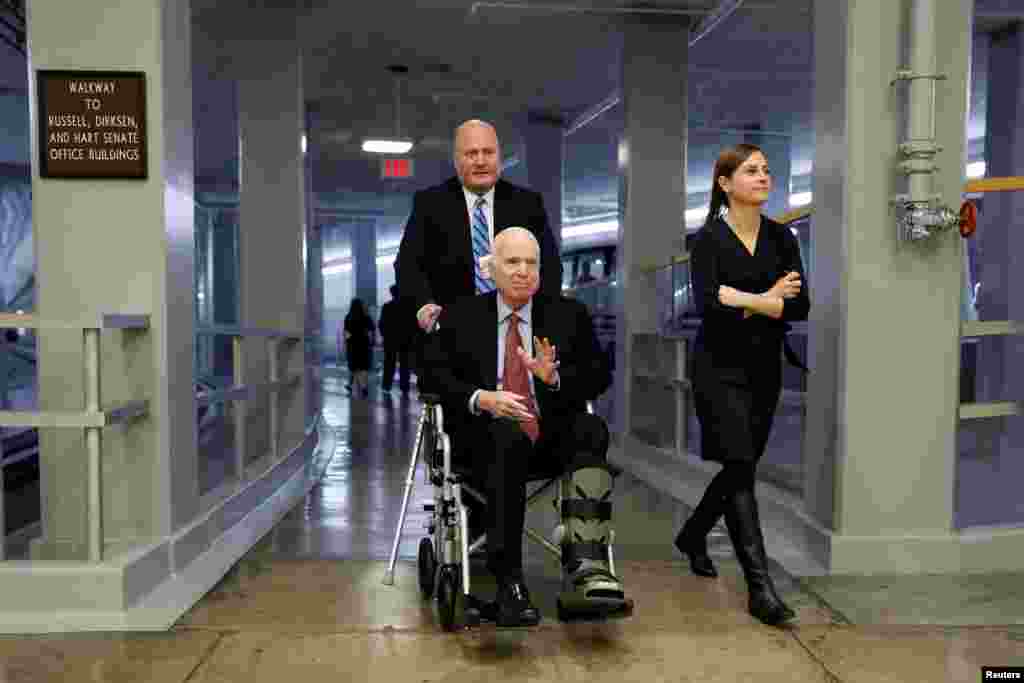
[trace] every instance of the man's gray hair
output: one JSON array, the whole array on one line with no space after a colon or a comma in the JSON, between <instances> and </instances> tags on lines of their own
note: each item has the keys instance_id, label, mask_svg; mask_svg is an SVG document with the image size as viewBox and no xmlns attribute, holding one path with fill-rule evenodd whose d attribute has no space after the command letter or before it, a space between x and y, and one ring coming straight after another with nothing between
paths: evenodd
<instances>
[{"instance_id":1,"label":"man's gray hair","mask_svg":"<svg viewBox=\"0 0 1024 683\"><path fill-rule=\"evenodd\" d=\"M500 245L504 243L505 238L520 234L530 238L537 250L539 256L540 253L540 246L536 237L531 231L524 227L520 226L510 226L495 235L494 240L494 253L498 254Z\"/></svg>"}]
</instances>

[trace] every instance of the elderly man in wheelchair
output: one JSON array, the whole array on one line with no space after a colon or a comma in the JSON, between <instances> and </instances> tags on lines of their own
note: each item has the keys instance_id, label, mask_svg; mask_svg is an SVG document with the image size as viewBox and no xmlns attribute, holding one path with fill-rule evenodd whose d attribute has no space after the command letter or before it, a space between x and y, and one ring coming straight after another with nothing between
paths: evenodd
<instances>
[{"instance_id":1,"label":"elderly man in wheelchair","mask_svg":"<svg viewBox=\"0 0 1024 683\"><path fill-rule=\"evenodd\" d=\"M529 535L560 557L563 579L557 605L560 619L603 619L631 615L634 606L614 572L612 514L613 472L606 460L609 437L605 422L588 411L588 403L609 388L611 377L605 354L600 350L586 306L569 299L536 296L539 277L539 247L531 232L521 228L506 228L495 239L491 272L498 290L446 307L427 343L423 368L436 395L423 395L425 405L386 581L390 583L417 457L426 459L428 476L436 488L431 537L421 543L419 562L421 587L428 596L436 586L442 625L452 628L457 597L462 597L467 625L481 618L503 627L536 625L541 617L524 582L522 555L527 482L547 479L557 484L561 521L555 544L528 529ZM470 594L469 553L486 546L486 565L499 585L495 601L485 602ZM486 500L486 506L472 504L475 499Z\"/></svg>"}]
</instances>

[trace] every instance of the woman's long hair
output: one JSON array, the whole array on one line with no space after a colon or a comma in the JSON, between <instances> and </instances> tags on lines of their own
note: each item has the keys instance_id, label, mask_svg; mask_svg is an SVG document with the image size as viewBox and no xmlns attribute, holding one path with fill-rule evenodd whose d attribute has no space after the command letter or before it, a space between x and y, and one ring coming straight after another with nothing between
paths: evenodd
<instances>
[{"instance_id":1,"label":"woman's long hair","mask_svg":"<svg viewBox=\"0 0 1024 683\"><path fill-rule=\"evenodd\" d=\"M758 146L747 143L740 143L724 149L720 153L713 170L711 198L708 213L703 225L707 226L718 217L723 208L728 208L729 204L727 195L720 185L718 179L723 176L729 178L754 152L763 152Z\"/></svg>"}]
</instances>

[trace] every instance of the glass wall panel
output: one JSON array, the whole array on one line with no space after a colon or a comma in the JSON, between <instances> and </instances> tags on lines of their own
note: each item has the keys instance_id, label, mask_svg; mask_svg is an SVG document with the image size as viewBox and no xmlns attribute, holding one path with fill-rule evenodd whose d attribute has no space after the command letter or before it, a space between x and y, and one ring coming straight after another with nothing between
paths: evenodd
<instances>
[{"instance_id":1,"label":"glass wall panel","mask_svg":"<svg viewBox=\"0 0 1024 683\"><path fill-rule=\"evenodd\" d=\"M195 156L194 215L195 322L198 330L218 325L237 325L240 319L239 278L239 199L240 179L237 82L207 73L203 64L196 64L193 69L194 89L202 95L193 98L194 152ZM233 432L230 426L231 403L217 403L197 408L199 495L207 493L235 476L232 445ZM230 386L233 380L233 354L231 337L197 332L195 343L195 382L197 392L206 392Z\"/></svg>"},{"instance_id":2,"label":"glass wall panel","mask_svg":"<svg viewBox=\"0 0 1024 683\"><path fill-rule=\"evenodd\" d=\"M958 453L954 502L954 526L959 529L981 525L1024 525L1024 498L1021 494L1021 483L1024 478L1024 416L1016 416L961 420L958 435Z\"/></svg>"},{"instance_id":3,"label":"glass wall panel","mask_svg":"<svg viewBox=\"0 0 1024 683\"><path fill-rule=\"evenodd\" d=\"M354 274L352 264L351 226L347 223L338 222L319 226L322 244L323 298L323 325L321 334L324 363L335 366L344 365L343 320L349 309L355 291Z\"/></svg>"},{"instance_id":4,"label":"glass wall panel","mask_svg":"<svg viewBox=\"0 0 1024 683\"><path fill-rule=\"evenodd\" d=\"M0 45L0 313L35 313L35 262L33 245L28 71L23 42ZM4 557L8 559L27 559L29 541L41 533L40 473L37 429L22 427L1 427L0 432L0 449L2 500L5 525L0 531L6 540ZM0 329L0 410L38 410L36 336L33 329ZM24 29L24 22L14 13L2 9L3 19Z\"/></svg>"},{"instance_id":5,"label":"glass wall panel","mask_svg":"<svg viewBox=\"0 0 1024 683\"><path fill-rule=\"evenodd\" d=\"M1024 28L1020 22L980 22L974 35L968 140L968 178L1000 179L1003 189L969 187L968 197L978 207L978 228L973 237L965 242L964 287L962 321L990 323L1008 333L1010 324L1024 321L1024 273L1017 264L1024 252L1024 185L1017 176L1024 175L1024 161L1018 151L1024 140L1024 115L1019 106L1024 87ZM1024 420L1019 413L1024 399L1024 337L1005 334L961 338L960 395L962 415L1014 412L1018 414L960 419L955 490L955 528L983 525L1019 525L1024 523L1024 500L1019 491L1019 484L1024 478Z\"/></svg>"}]
</instances>

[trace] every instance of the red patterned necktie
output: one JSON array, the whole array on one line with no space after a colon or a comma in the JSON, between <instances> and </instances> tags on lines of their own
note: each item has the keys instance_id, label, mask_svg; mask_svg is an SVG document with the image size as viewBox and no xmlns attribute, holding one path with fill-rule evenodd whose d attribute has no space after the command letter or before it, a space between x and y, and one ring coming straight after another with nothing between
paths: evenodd
<instances>
[{"instance_id":1,"label":"red patterned necktie","mask_svg":"<svg viewBox=\"0 0 1024 683\"><path fill-rule=\"evenodd\" d=\"M528 370L519 355L518 349L522 347L521 338L518 326L519 316L512 312L508 319L508 329L506 334L503 375L502 380L503 390L515 393L525 397L523 402L532 416L531 420L520 421L519 425L535 444L540 432L536 407L530 389Z\"/></svg>"}]
</instances>

